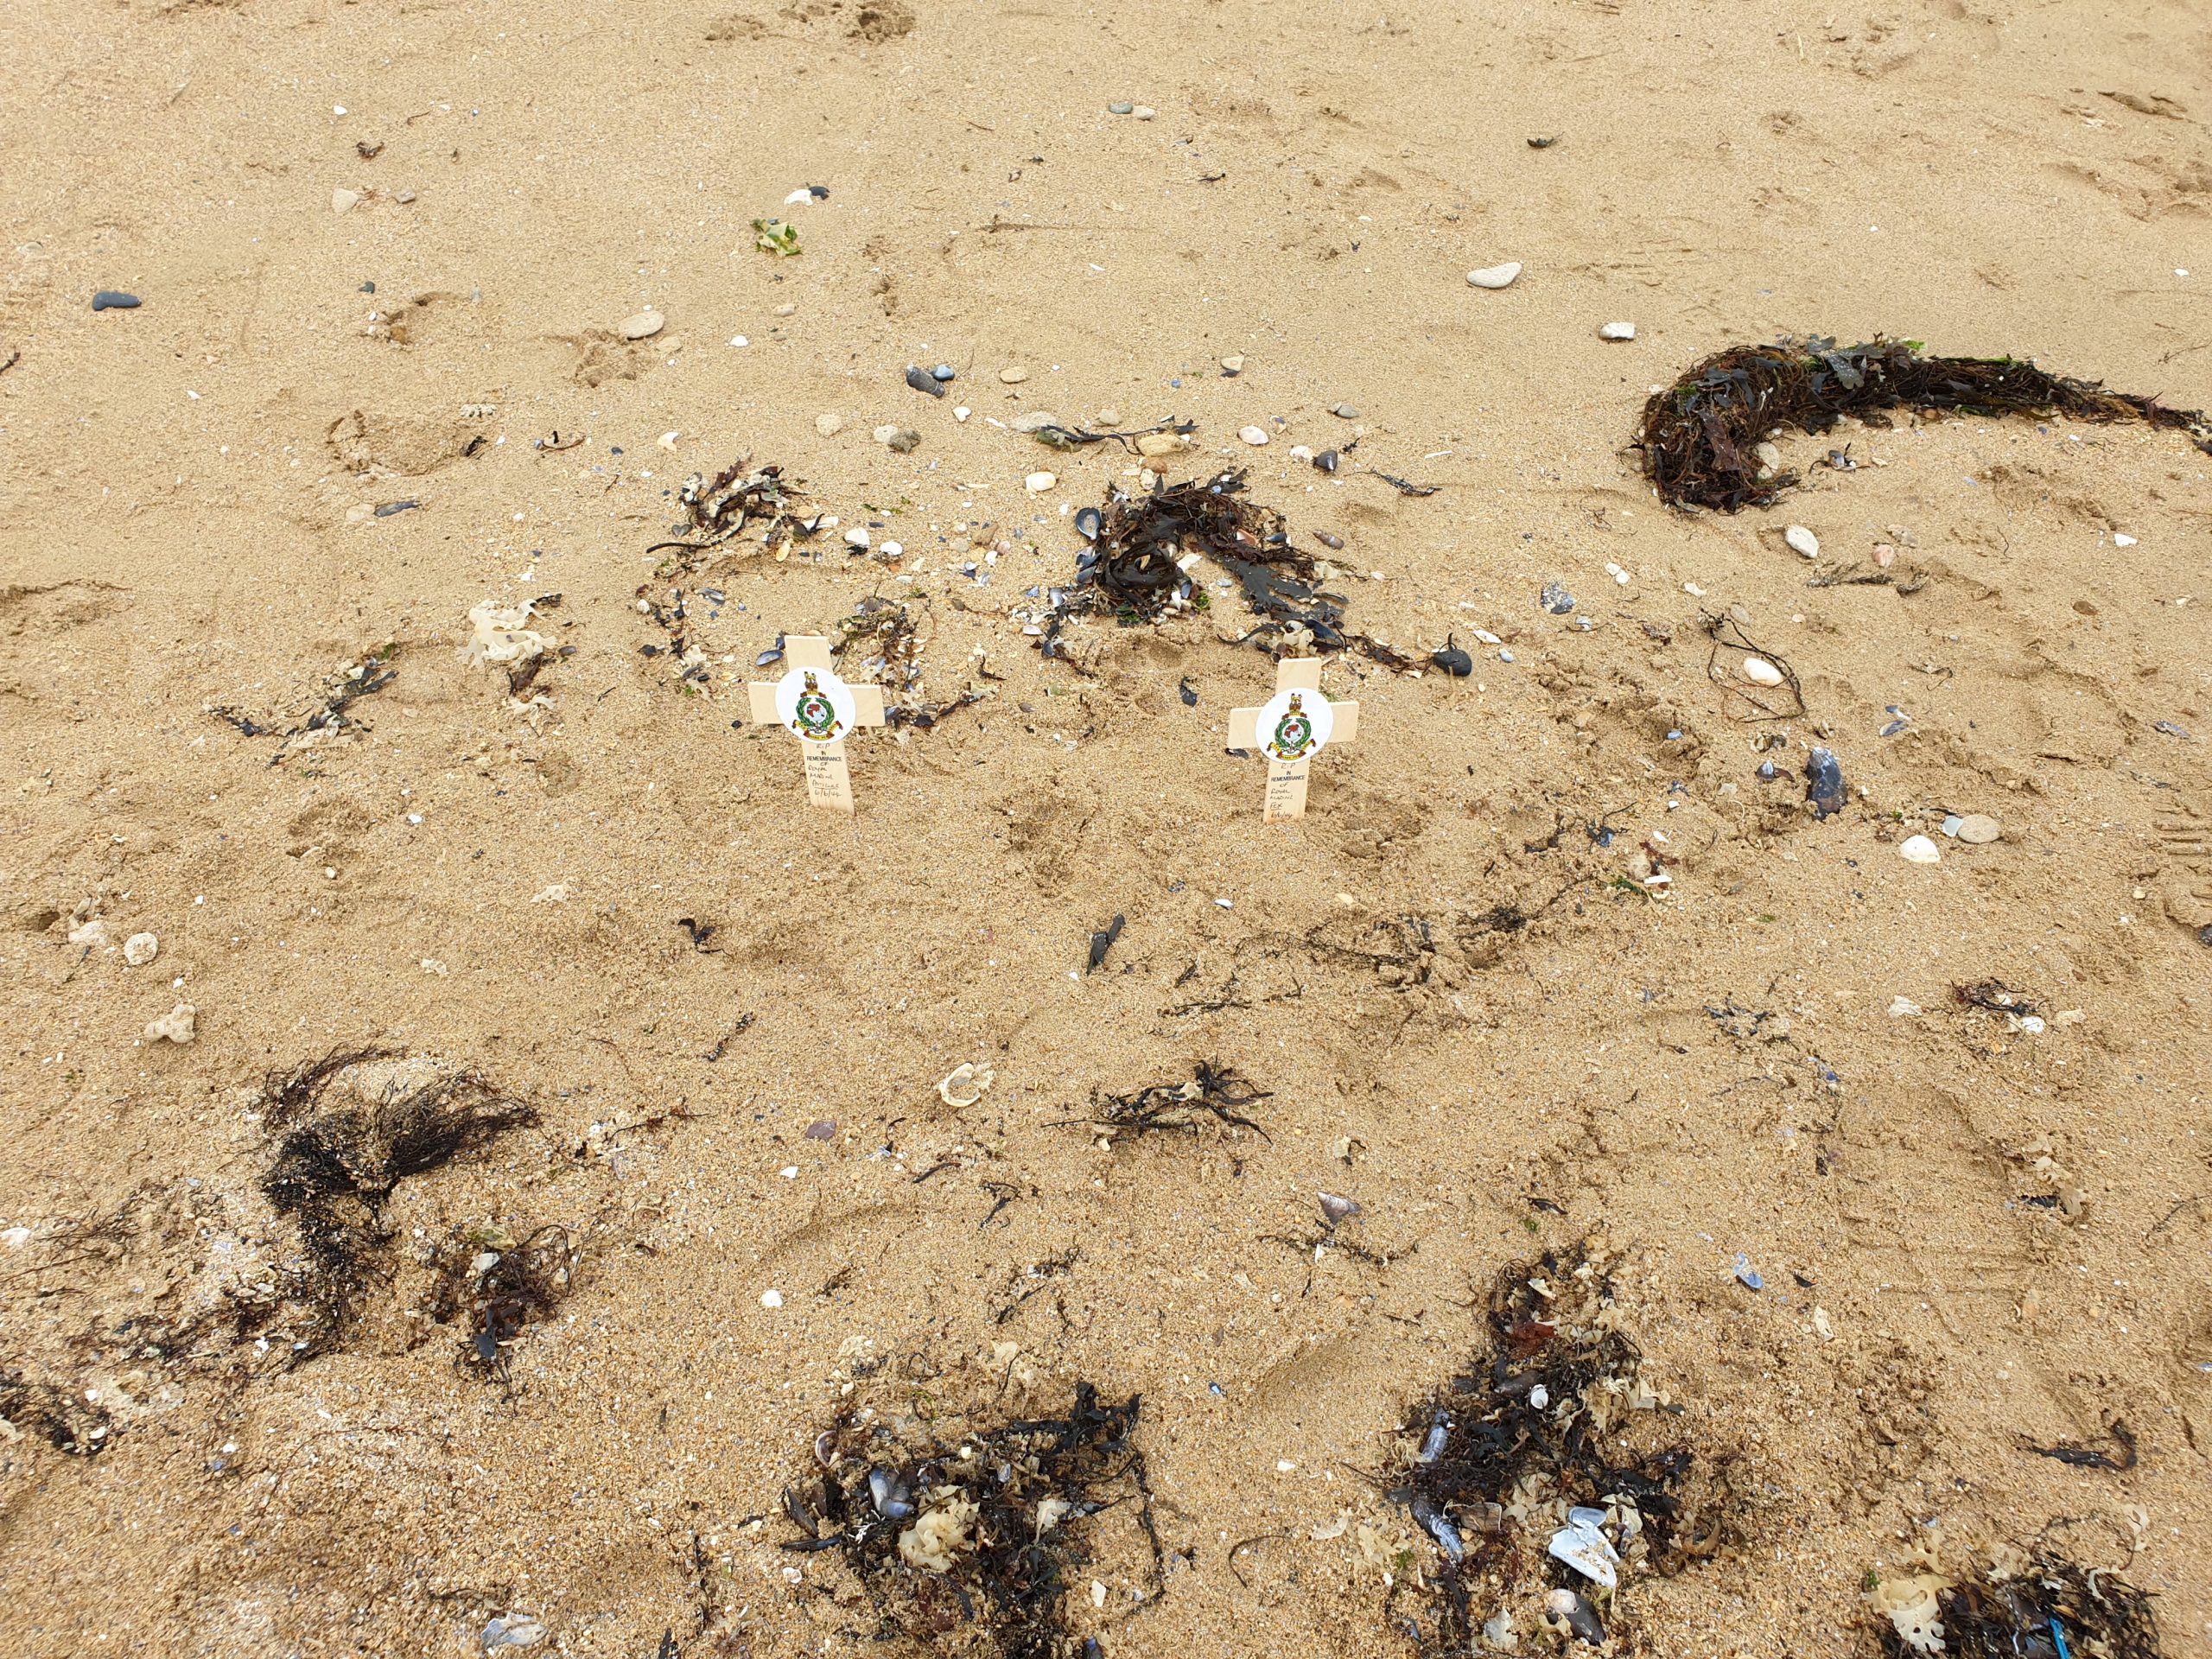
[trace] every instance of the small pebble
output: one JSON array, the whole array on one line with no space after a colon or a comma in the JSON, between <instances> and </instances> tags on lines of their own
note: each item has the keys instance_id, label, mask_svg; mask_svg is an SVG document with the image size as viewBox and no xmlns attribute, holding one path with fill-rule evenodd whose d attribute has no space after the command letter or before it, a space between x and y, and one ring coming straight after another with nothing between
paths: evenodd
<instances>
[{"instance_id":1,"label":"small pebble","mask_svg":"<svg viewBox=\"0 0 2212 1659\"><path fill-rule=\"evenodd\" d=\"M1339 404L1334 407L1332 412L1338 417L1347 420L1358 420L1362 412L1355 406L1349 404Z\"/></svg>"},{"instance_id":2,"label":"small pebble","mask_svg":"<svg viewBox=\"0 0 2212 1659\"><path fill-rule=\"evenodd\" d=\"M764 1308L772 1309L780 1308L784 1304L784 1300L779 1290L772 1288L763 1293L760 1298L760 1304Z\"/></svg>"},{"instance_id":3,"label":"small pebble","mask_svg":"<svg viewBox=\"0 0 2212 1659\"><path fill-rule=\"evenodd\" d=\"M931 378L940 383L948 383L955 379L957 372L950 365L944 363L932 366L930 372Z\"/></svg>"},{"instance_id":4,"label":"small pebble","mask_svg":"<svg viewBox=\"0 0 2212 1659\"><path fill-rule=\"evenodd\" d=\"M1235 354L1221 358L1220 363L1224 377L1234 378L1241 373L1245 365L1245 357L1242 354Z\"/></svg>"},{"instance_id":5,"label":"small pebble","mask_svg":"<svg viewBox=\"0 0 2212 1659\"><path fill-rule=\"evenodd\" d=\"M1800 525L1789 525L1784 531L1784 541L1789 547L1807 559L1816 559L1820 552L1820 543L1817 537L1808 528Z\"/></svg>"},{"instance_id":6,"label":"small pebble","mask_svg":"<svg viewBox=\"0 0 2212 1659\"><path fill-rule=\"evenodd\" d=\"M1764 658L1756 656L1747 656L1742 665L1742 671L1746 679L1762 686L1771 687L1780 686L1783 682L1783 675L1777 665Z\"/></svg>"},{"instance_id":7,"label":"small pebble","mask_svg":"<svg viewBox=\"0 0 2212 1659\"><path fill-rule=\"evenodd\" d=\"M1268 434L1262 429L1255 425L1248 425L1240 430L1239 435L1243 442L1250 446L1264 446L1269 442Z\"/></svg>"},{"instance_id":8,"label":"small pebble","mask_svg":"<svg viewBox=\"0 0 2212 1659\"><path fill-rule=\"evenodd\" d=\"M1465 677L1472 672L1472 660L1470 654L1447 639L1446 645L1432 653L1430 661L1438 668L1452 677Z\"/></svg>"},{"instance_id":9,"label":"small pebble","mask_svg":"<svg viewBox=\"0 0 2212 1659\"><path fill-rule=\"evenodd\" d=\"M833 1119L821 1119L811 1122L804 1132L805 1138L818 1141L834 1141L837 1133L837 1122Z\"/></svg>"},{"instance_id":10,"label":"small pebble","mask_svg":"<svg viewBox=\"0 0 2212 1659\"><path fill-rule=\"evenodd\" d=\"M2138 544L2138 537L2123 533L2115 532L2113 540L2116 546L2124 547L2133 546Z\"/></svg>"},{"instance_id":11,"label":"small pebble","mask_svg":"<svg viewBox=\"0 0 2212 1659\"><path fill-rule=\"evenodd\" d=\"M1096 414L1096 423L1101 427L1109 428L1117 427L1121 423L1122 415L1116 408L1101 408Z\"/></svg>"},{"instance_id":12,"label":"small pebble","mask_svg":"<svg viewBox=\"0 0 2212 1659\"><path fill-rule=\"evenodd\" d=\"M92 308L95 312L113 308L137 308L142 302L138 296L119 290L100 289L92 296Z\"/></svg>"},{"instance_id":13,"label":"small pebble","mask_svg":"<svg viewBox=\"0 0 2212 1659\"><path fill-rule=\"evenodd\" d=\"M1907 861L1924 865L1931 865L1940 862L1942 855L1936 842L1924 835L1914 835L1899 846L1899 855Z\"/></svg>"},{"instance_id":14,"label":"small pebble","mask_svg":"<svg viewBox=\"0 0 2212 1659\"><path fill-rule=\"evenodd\" d=\"M159 944L156 936L150 932L141 932L129 937L123 948L124 960L130 967L140 967L151 963L158 955Z\"/></svg>"},{"instance_id":15,"label":"small pebble","mask_svg":"<svg viewBox=\"0 0 2212 1659\"><path fill-rule=\"evenodd\" d=\"M1548 613L1556 615L1565 615L1573 611L1576 602L1573 595L1558 581L1548 581L1543 584L1540 595L1541 607Z\"/></svg>"},{"instance_id":16,"label":"small pebble","mask_svg":"<svg viewBox=\"0 0 2212 1659\"><path fill-rule=\"evenodd\" d=\"M1109 104L1108 107L1109 113L1116 115L1128 115L1134 113L1135 105L1127 101L1117 101Z\"/></svg>"},{"instance_id":17,"label":"small pebble","mask_svg":"<svg viewBox=\"0 0 2212 1659\"><path fill-rule=\"evenodd\" d=\"M1967 815L1960 820L1956 834L1957 840L1971 844L1988 844L1997 842L2001 836L2001 826L1996 818L1984 814Z\"/></svg>"},{"instance_id":18,"label":"small pebble","mask_svg":"<svg viewBox=\"0 0 2212 1659\"><path fill-rule=\"evenodd\" d=\"M888 429L877 429L878 440L895 453L904 454L910 453L919 446L921 440L920 434L911 429L893 427Z\"/></svg>"},{"instance_id":19,"label":"small pebble","mask_svg":"<svg viewBox=\"0 0 2212 1659\"><path fill-rule=\"evenodd\" d=\"M1502 289L1510 285L1520 275L1523 267L1520 262L1508 262L1495 266L1471 270L1467 273L1467 280L1471 285L1488 289Z\"/></svg>"},{"instance_id":20,"label":"small pebble","mask_svg":"<svg viewBox=\"0 0 2212 1659\"><path fill-rule=\"evenodd\" d=\"M1002 383L1012 385L1022 383L1029 378L1029 371L1025 367L1019 365L1009 365L999 371L999 378Z\"/></svg>"},{"instance_id":21,"label":"small pebble","mask_svg":"<svg viewBox=\"0 0 2212 1659\"><path fill-rule=\"evenodd\" d=\"M334 213L342 214L351 210L362 200L361 194L352 189L340 188L334 190L331 203Z\"/></svg>"},{"instance_id":22,"label":"small pebble","mask_svg":"<svg viewBox=\"0 0 2212 1659\"><path fill-rule=\"evenodd\" d=\"M665 320L662 314L655 310L646 309L624 319L618 326L618 331L626 340L639 340L648 339L659 333L664 326Z\"/></svg>"},{"instance_id":23,"label":"small pebble","mask_svg":"<svg viewBox=\"0 0 2212 1659\"><path fill-rule=\"evenodd\" d=\"M1154 120L1157 111L1150 106L1139 105L1131 112L1137 120L1143 121Z\"/></svg>"},{"instance_id":24,"label":"small pebble","mask_svg":"<svg viewBox=\"0 0 2212 1659\"><path fill-rule=\"evenodd\" d=\"M1609 341L1628 341L1636 339L1636 324L1625 321L1613 321L1603 325L1599 332L1601 338Z\"/></svg>"},{"instance_id":25,"label":"small pebble","mask_svg":"<svg viewBox=\"0 0 2212 1659\"><path fill-rule=\"evenodd\" d=\"M844 423L842 416L835 413L823 413L817 416L814 424L818 435L825 439L834 436L842 430Z\"/></svg>"},{"instance_id":26,"label":"small pebble","mask_svg":"<svg viewBox=\"0 0 2212 1659\"><path fill-rule=\"evenodd\" d=\"M1783 461L1782 454L1777 446L1770 442L1762 442L1755 447L1754 454L1760 464L1762 476L1770 475L1780 469Z\"/></svg>"},{"instance_id":27,"label":"small pebble","mask_svg":"<svg viewBox=\"0 0 2212 1659\"><path fill-rule=\"evenodd\" d=\"M968 406L956 406L953 412L957 423L964 423L969 417L972 411Z\"/></svg>"},{"instance_id":28,"label":"small pebble","mask_svg":"<svg viewBox=\"0 0 2212 1659\"><path fill-rule=\"evenodd\" d=\"M946 395L944 388L931 372L911 364L905 372L905 381L911 388L934 397L942 398Z\"/></svg>"},{"instance_id":29,"label":"small pebble","mask_svg":"<svg viewBox=\"0 0 2212 1659\"><path fill-rule=\"evenodd\" d=\"M1135 440L1139 454L1150 458L1156 458L1174 454L1185 447L1183 436L1169 432L1147 433Z\"/></svg>"},{"instance_id":30,"label":"small pebble","mask_svg":"<svg viewBox=\"0 0 2212 1659\"><path fill-rule=\"evenodd\" d=\"M1052 490L1057 483L1057 477L1053 473L1047 471L1038 471L1028 474L1025 480L1025 487L1032 493L1042 493Z\"/></svg>"}]
</instances>

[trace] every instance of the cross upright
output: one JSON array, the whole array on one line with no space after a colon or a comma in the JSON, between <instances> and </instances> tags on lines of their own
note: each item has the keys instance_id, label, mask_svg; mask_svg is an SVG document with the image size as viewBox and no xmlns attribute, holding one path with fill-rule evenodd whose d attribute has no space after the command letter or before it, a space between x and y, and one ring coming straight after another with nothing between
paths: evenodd
<instances>
[{"instance_id":1,"label":"cross upright","mask_svg":"<svg viewBox=\"0 0 2212 1659\"><path fill-rule=\"evenodd\" d=\"M1357 734L1359 703L1351 701L1331 703L1320 692L1321 658L1283 659L1278 663L1275 695L1262 707L1231 709L1227 747L1232 750L1257 751L1269 762L1263 814L1266 820L1299 818L1305 815L1311 757L1329 742L1352 741Z\"/></svg>"},{"instance_id":2,"label":"cross upright","mask_svg":"<svg viewBox=\"0 0 2212 1659\"><path fill-rule=\"evenodd\" d=\"M834 671L829 641L823 636L790 636L784 642L785 675L777 682L749 683L752 718L757 723L782 725L801 741L810 804L850 814L855 809L844 747L844 736L859 727L881 727L886 721L881 688L871 683L849 684Z\"/></svg>"}]
</instances>

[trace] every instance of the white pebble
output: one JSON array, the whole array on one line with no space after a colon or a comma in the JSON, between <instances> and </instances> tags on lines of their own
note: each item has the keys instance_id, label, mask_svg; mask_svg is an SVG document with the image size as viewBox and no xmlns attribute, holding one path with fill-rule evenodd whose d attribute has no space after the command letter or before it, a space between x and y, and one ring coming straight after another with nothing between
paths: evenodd
<instances>
[{"instance_id":1,"label":"white pebble","mask_svg":"<svg viewBox=\"0 0 2212 1659\"><path fill-rule=\"evenodd\" d=\"M122 949L126 963L133 967L139 967L152 963L158 953L159 945L157 937L150 932L141 932L129 937Z\"/></svg>"},{"instance_id":2,"label":"white pebble","mask_svg":"<svg viewBox=\"0 0 2212 1659\"><path fill-rule=\"evenodd\" d=\"M650 338L659 333L664 326L664 317L657 310L646 309L623 320L618 326L618 331L625 340L638 340Z\"/></svg>"},{"instance_id":3,"label":"white pebble","mask_svg":"<svg viewBox=\"0 0 2212 1659\"><path fill-rule=\"evenodd\" d=\"M1058 480L1055 474L1048 471L1038 471L1028 474L1025 480L1026 488L1032 493L1045 493L1055 488Z\"/></svg>"},{"instance_id":4,"label":"white pebble","mask_svg":"<svg viewBox=\"0 0 2212 1659\"><path fill-rule=\"evenodd\" d=\"M2138 538L2127 534L2115 532L2113 538L2115 545L2122 547L2133 546L2138 544Z\"/></svg>"},{"instance_id":5,"label":"white pebble","mask_svg":"<svg viewBox=\"0 0 2212 1659\"><path fill-rule=\"evenodd\" d=\"M1956 835L1957 839L1970 844L1986 844L1994 842L2001 837L2003 829L1997 819L1986 814L1971 814L1960 819Z\"/></svg>"},{"instance_id":6,"label":"white pebble","mask_svg":"<svg viewBox=\"0 0 2212 1659\"><path fill-rule=\"evenodd\" d=\"M895 561L903 556L903 545L896 541L887 540L879 550L880 556L887 561Z\"/></svg>"},{"instance_id":7,"label":"white pebble","mask_svg":"<svg viewBox=\"0 0 2212 1659\"><path fill-rule=\"evenodd\" d=\"M1914 835L1899 846L1899 855L1908 861L1918 864L1931 865L1940 862L1942 855L1937 844L1926 835Z\"/></svg>"},{"instance_id":8,"label":"white pebble","mask_svg":"<svg viewBox=\"0 0 2212 1659\"><path fill-rule=\"evenodd\" d=\"M349 211L362 200L361 194L352 189L339 188L333 191L332 206L334 213L342 214Z\"/></svg>"},{"instance_id":9,"label":"white pebble","mask_svg":"<svg viewBox=\"0 0 2212 1659\"><path fill-rule=\"evenodd\" d=\"M815 428L819 436L827 438L836 435L842 428L844 423L842 416L833 412L826 412L817 416L815 422Z\"/></svg>"},{"instance_id":10,"label":"white pebble","mask_svg":"<svg viewBox=\"0 0 2212 1659\"><path fill-rule=\"evenodd\" d=\"M1816 559L1820 552L1820 545L1817 537L1808 529L1801 525L1789 525L1784 531L1784 539L1789 547L1808 559Z\"/></svg>"},{"instance_id":11,"label":"white pebble","mask_svg":"<svg viewBox=\"0 0 2212 1659\"><path fill-rule=\"evenodd\" d=\"M867 550L871 544L870 534L867 528L856 526L844 531L842 538L847 544L857 550Z\"/></svg>"},{"instance_id":12,"label":"white pebble","mask_svg":"<svg viewBox=\"0 0 2212 1659\"><path fill-rule=\"evenodd\" d=\"M1467 273L1467 280L1471 285L1490 289L1501 289L1511 284L1521 273L1523 267L1520 262L1508 262L1495 266L1471 270Z\"/></svg>"},{"instance_id":13,"label":"white pebble","mask_svg":"<svg viewBox=\"0 0 2212 1659\"><path fill-rule=\"evenodd\" d=\"M968 406L956 406L953 411L956 422L964 423L969 417L972 411Z\"/></svg>"},{"instance_id":14,"label":"white pebble","mask_svg":"<svg viewBox=\"0 0 2212 1659\"><path fill-rule=\"evenodd\" d=\"M1765 687L1776 687L1783 683L1783 675L1777 665L1763 658L1756 656L1748 656L1741 665L1744 677L1753 683Z\"/></svg>"},{"instance_id":15,"label":"white pebble","mask_svg":"<svg viewBox=\"0 0 2212 1659\"><path fill-rule=\"evenodd\" d=\"M784 1304L784 1300L779 1290L772 1288L764 1293L760 1298L760 1304L765 1308L772 1309L780 1308Z\"/></svg>"},{"instance_id":16,"label":"white pebble","mask_svg":"<svg viewBox=\"0 0 2212 1659\"><path fill-rule=\"evenodd\" d=\"M1269 438L1266 431L1260 427L1249 425L1241 429L1239 435L1243 442L1254 447L1263 446L1268 443Z\"/></svg>"},{"instance_id":17,"label":"white pebble","mask_svg":"<svg viewBox=\"0 0 2212 1659\"><path fill-rule=\"evenodd\" d=\"M1603 325L1599 331L1601 338L1610 341L1624 341L1633 340L1636 337L1636 325L1627 321L1613 321Z\"/></svg>"}]
</instances>

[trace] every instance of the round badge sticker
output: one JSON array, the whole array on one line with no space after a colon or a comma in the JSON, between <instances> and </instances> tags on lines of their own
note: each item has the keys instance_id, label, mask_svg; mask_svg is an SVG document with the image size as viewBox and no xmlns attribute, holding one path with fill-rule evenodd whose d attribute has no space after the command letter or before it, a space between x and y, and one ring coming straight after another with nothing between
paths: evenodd
<instances>
[{"instance_id":1,"label":"round badge sticker","mask_svg":"<svg viewBox=\"0 0 2212 1659\"><path fill-rule=\"evenodd\" d=\"M1333 716L1330 703L1318 692L1295 690L1278 692L1260 710L1255 728L1261 749L1271 760L1293 761L1308 758L1325 744L1332 732Z\"/></svg>"},{"instance_id":2,"label":"round badge sticker","mask_svg":"<svg viewBox=\"0 0 2212 1659\"><path fill-rule=\"evenodd\" d=\"M839 676L827 670L794 669L778 683L774 695L778 715L782 723L801 739L820 744L839 741L854 728L857 709L852 693Z\"/></svg>"}]
</instances>

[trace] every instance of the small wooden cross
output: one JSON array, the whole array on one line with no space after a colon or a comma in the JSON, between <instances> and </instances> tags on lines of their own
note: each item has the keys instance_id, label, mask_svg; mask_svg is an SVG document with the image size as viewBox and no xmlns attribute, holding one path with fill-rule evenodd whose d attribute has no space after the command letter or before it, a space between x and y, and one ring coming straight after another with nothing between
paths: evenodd
<instances>
[{"instance_id":1,"label":"small wooden cross","mask_svg":"<svg viewBox=\"0 0 2212 1659\"><path fill-rule=\"evenodd\" d=\"M1350 741L1357 737L1360 704L1356 702L1331 702L1320 694L1320 658L1280 660L1274 696L1260 708L1231 710L1227 746L1230 749L1258 750L1270 763L1263 816L1268 820L1303 817L1305 814L1310 760L1326 743Z\"/></svg>"},{"instance_id":2,"label":"small wooden cross","mask_svg":"<svg viewBox=\"0 0 2212 1659\"><path fill-rule=\"evenodd\" d=\"M858 727L881 727L886 721L881 687L869 683L848 684L834 671L829 641L823 636L791 636L783 642L787 671L779 682L749 683L752 716L755 723L781 725L801 740L810 804L851 814L855 804L842 740Z\"/></svg>"}]
</instances>

